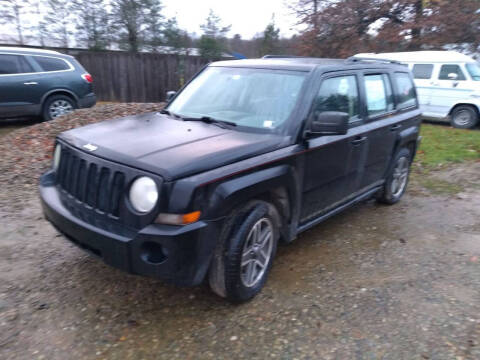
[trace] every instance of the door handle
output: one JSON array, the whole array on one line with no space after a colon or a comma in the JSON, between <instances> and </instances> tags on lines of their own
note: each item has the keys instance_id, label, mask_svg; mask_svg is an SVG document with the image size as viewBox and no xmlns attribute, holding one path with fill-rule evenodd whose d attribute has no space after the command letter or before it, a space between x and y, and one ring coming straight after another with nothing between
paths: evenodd
<instances>
[{"instance_id":1,"label":"door handle","mask_svg":"<svg viewBox=\"0 0 480 360\"><path fill-rule=\"evenodd\" d=\"M368 138L365 136L362 137L358 136L353 140L350 142L354 145L359 145L363 143Z\"/></svg>"},{"instance_id":2,"label":"door handle","mask_svg":"<svg viewBox=\"0 0 480 360\"><path fill-rule=\"evenodd\" d=\"M38 82L25 82L24 85L38 85Z\"/></svg>"},{"instance_id":3,"label":"door handle","mask_svg":"<svg viewBox=\"0 0 480 360\"><path fill-rule=\"evenodd\" d=\"M399 124L395 124L397 125L394 125L390 127L390 131L396 131L400 129L401 127L401 125Z\"/></svg>"}]
</instances>

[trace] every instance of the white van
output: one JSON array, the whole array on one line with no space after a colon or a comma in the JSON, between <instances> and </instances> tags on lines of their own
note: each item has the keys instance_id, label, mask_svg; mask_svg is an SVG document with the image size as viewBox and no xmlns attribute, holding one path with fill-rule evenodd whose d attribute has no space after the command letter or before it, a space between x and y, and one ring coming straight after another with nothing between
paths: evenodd
<instances>
[{"instance_id":1,"label":"white van","mask_svg":"<svg viewBox=\"0 0 480 360\"><path fill-rule=\"evenodd\" d=\"M393 60L406 64L411 69L413 73L421 107L425 118L450 121L453 126L459 128L473 128L479 122L480 106L480 66L475 60L463 54L453 51L419 51L417 52L380 53L366 53L354 55L356 57Z\"/></svg>"}]
</instances>

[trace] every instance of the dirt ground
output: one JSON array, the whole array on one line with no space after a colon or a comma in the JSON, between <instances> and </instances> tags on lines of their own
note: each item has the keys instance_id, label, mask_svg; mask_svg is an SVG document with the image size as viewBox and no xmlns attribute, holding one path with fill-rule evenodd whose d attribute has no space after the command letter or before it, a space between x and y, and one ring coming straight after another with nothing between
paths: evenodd
<instances>
[{"instance_id":1,"label":"dirt ground","mask_svg":"<svg viewBox=\"0 0 480 360\"><path fill-rule=\"evenodd\" d=\"M73 246L44 220L35 193L23 201L28 205L18 212L11 212L7 205L0 206L0 359L275 359L480 359L480 186L480 162L457 166L431 175L432 179L465 184L461 192L444 194L433 192L413 181L405 198L397 206L383 206L371 201L358 205L301 235L293 244L279 249L270 278L263 292L251 302L236 307L213 295L206 285L194 288L176 288L156 280L129 275L107 266Z\"/></svg>"}]
</instances>

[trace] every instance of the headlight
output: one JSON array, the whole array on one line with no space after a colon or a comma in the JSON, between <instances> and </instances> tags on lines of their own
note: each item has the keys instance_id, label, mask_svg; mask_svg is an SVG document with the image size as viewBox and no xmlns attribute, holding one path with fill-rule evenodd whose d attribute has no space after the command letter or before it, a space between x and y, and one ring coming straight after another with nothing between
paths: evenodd
<instances>
[{"instance_id":1,"label":"headlight","mask_svg":"<svg viewBox=\"0 0 480 360\"><path fill-rule=\"evenodd\" d=\"M61 145L59 144L57 144L54 151L53 162L53 168L56 172L57 171L60 163L61 153Z\"/></svg>"},{"instance_id":2,"label":"headlight","mask_svg":"<svg viewBox=\"0 0 480 360\"><path fill-rule=\"evenodd\" d=\"M136 179L131 186L129 194L130 201L135 210L142 213L146 213L151 211L155 206L157 202L158 198L158 191L157 187L155 183L151 178L147 177L141 177Z\"/></svg>"}]
</instances>

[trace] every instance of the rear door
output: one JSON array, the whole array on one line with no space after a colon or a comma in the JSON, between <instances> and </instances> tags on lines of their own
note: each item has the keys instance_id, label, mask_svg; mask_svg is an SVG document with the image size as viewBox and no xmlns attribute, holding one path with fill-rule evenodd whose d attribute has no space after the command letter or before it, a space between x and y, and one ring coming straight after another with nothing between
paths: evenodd
<instances>
[{"instance_id":1,"label":"rear door","mask_svg":"<svg viewBox=\"0 0 480 360\"><path fill-rule=\"evenodd\" d=\"M29 91L30 95L36 103L40 105L46 94L55 89L61 89L63 88L70 89L70 79L66 74L74 70L74 68L72 64L64 59L53 56L45 55L32 55L30 58L37 72L30 80Z\"/></svg>"},{"instance_id":2,"label":"rear door","mask_svg":"<svg viewBox=\"0 0 480 360\"><path fill-rule=\"evenodd\" d=\"M350 117L350 129L346 135L321 136L307 140L309 149L305 155L305 164L303 188L301 222L305 223L323 214L345 202L354 195L359 183L359 178L364 166L366 135L362 133L363 118L360 109L360 93L358 83L358 74L355 72L330 74L322 80L311 112L336 111L348 113Z\"/></svg>"},{"instance_id":3,"label":"rear door","mask_svg":"<svg viewBox=\"0 0 480 360\"><path fill-rule=\"evenodd\" d=\"M367 116L367 121L369 129L367 137L367 158L364 172L361 181L360 189L366 190L382 182L388 164L393 150L396 136L401 128L400 121L394 117L395 111L395 103L391 75L386 69L381 71L372 71L364 72L361 83L362 83L365 96L365 109Z\"/></svg>"},{"instance_id":4,"label":"rear door","mask_svg":"<svg viewBox=\"0 0 480 360\"><path fill-rule=\"evenodd\" d=\"M366 108L368 119L367 126L369 130L368 134L367 159L361 187L364 191L382 183L385 178L390 162L392 158L396 140L398 135L411 119L409 112L418 107L416 92L412 77L408 72L397 71L395 72L380 72L376 73L366 72L363 80L366 102Z\"/></svg>"},{"instance_id":5,"label":"rear door","mask_svg":"<svg viewBox=\"0 0 480 360\"><path fill-rule=\"evenodd\" d=\"M30 115L35 114L38 109L35 105L35 99L29 91L30 85L32 81L32 76L35 70L32 65L24 55L5 53L0 53L0 117Z\"/></svg>"}]
</instances>

